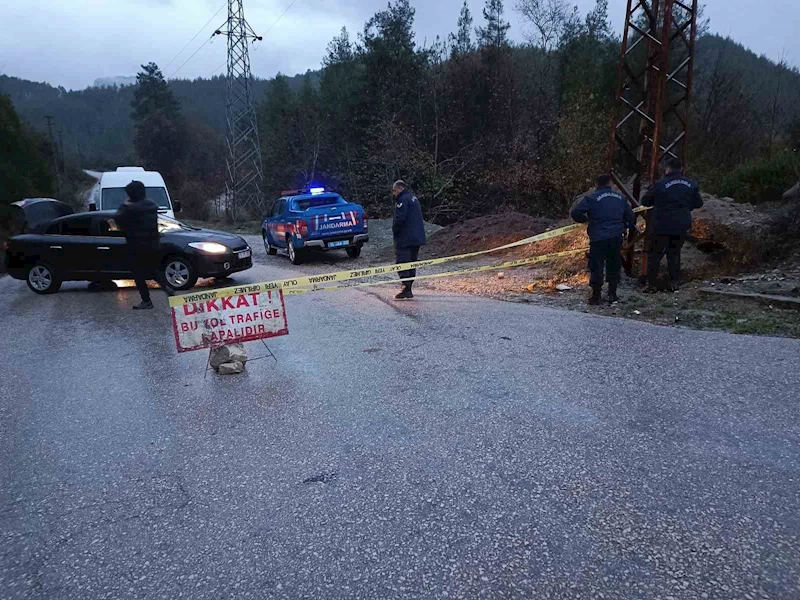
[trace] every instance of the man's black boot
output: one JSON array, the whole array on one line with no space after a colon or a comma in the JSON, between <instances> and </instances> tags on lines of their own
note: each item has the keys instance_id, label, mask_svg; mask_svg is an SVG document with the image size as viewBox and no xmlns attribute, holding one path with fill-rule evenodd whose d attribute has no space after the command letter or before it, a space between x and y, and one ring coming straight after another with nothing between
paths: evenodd
<instances>
[{"instance_id":1,"label":"man's black boot","mask_svg":"<svg viewBox=\"0 0 800 600\"><path fill-rule=\"evenodd\" d=\"M395 297L396 300L406 300L413 299L413 294L410 287L403 287L400 293L398 293Z\"/></svg>"},{"instance_id":2,"label":"man's black boot","mask_svg":"<svg viewBox=\"0 0 800 600\"><path fill-rule=\"evenodd\" d=\"M138 304L133 306L133 310L147 310L155 308L152 302L153 301L145 301L143 300L142 302Z\"/></svg>"},{"instance_id":3,"label":"man's black boot","mask_svg":"<svg viewBox=\"0 0 800 600\"><path fill-rule=\"evenodd\" d=\"M601 286L596 286L591 289L593 289L593 293L588 300L588 304L594 306L601 304Z\"/></svg>"},{"instance_id":4,"label":"man's black boot","mask_svg":"<svg viewBox=\"0 0 800 600\"><path fill-rule=\"evenodd\" d=\"M617 284L609 284L608 300L609 304L613 304L619 302L620 300L617 293Z\"/></svg>"}]
</instances>

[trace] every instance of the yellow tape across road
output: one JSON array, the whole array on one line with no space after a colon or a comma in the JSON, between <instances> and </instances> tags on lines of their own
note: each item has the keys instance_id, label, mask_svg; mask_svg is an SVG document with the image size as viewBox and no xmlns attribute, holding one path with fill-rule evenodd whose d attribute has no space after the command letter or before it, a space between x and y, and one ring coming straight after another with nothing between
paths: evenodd
<instances>
[{"instance_id":1,"label":"yellow tape across road","mask_svg":"<svg viewBox=\"0 0 800 600\"><path fill-rule=\"evenodd\" d=\"M303 294L311 291L336 290L351 287L365 287L369 285L382 285L391 281L374 282L369 284L319 287L323 284L330 284L397 273L401 271L423 268L484 255L558 237L585 227L581 224L574 224L549 231L491 249L439 258L353 270L335 272L217 289L170 297L169 302L170 306L177 306L241 294L256 294L271 290L283 289L288 296L296 293ZM415 279L435 278L532 264L560 256L585 252L585 249L581 249L507 262L501 264L420 276ZM642 212L649 209L645 207L638 207L634 212Z\"/></svg>"},{"instance_id":2,"label":"yellow tape across road","mask_svg":"<svg viewBox=\"0 0 800 600\"><path fill-rule=\"evenodd\" d=\"M467 268L448 272L417 276L413 278L408 278L416 281L469 274L494 270L507 269L544 262L548 260L587 252L587 248L558 252L524 259L520 259L492 265ZM398 283L408 279L392 279L366 283L325 286L314 286L310 288L290 289L285 291L284 295L301 295L313 292L342 290Z\"/></svg>"}]
</instances>

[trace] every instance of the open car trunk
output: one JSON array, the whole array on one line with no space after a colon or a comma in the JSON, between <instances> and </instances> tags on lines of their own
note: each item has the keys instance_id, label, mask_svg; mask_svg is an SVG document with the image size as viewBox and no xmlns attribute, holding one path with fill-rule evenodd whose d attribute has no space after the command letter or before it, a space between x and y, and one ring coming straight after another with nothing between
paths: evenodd
<instances>
[{"instance_id":1,"label":"open car trunk","mask_svg":"<svg viewBox=\"0 0 800 600\"><path fill-rule=\"evenodd\" d=\"M39 233L54 219L74 213L72 207L55 199L43 198L36 198L19 201L11 204L11 235L26 233Z\"/></svg>"}]
</instances>

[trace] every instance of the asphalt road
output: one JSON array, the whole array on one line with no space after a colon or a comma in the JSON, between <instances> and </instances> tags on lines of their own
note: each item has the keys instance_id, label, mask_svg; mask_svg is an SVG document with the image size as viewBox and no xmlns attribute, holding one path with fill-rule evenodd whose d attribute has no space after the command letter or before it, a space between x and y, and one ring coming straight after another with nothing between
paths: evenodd
<instances>
[{"instance_id":1,"label":"asphalt road","mask_svg":"<svg viewBox=\"0 0 800 600\"><path fill-rule=\"evenodd\" d=\"M800 342L676 329L476 298L422 293L414 303L396 304L389 299L394 287L287 298L291 335L269 343L279 362L256 361L239 378L204 377L205 353L176 354L165 295L155 292L156 311L133 313L134 289L90 294L84 284L67 284L56 296L37 297L19 281L0 279L3 332L0 343L0 598L677 598L800 598ZM277 258L237 278L240 282L269 279L297 271Z\"/></svg>"}]
</instances>

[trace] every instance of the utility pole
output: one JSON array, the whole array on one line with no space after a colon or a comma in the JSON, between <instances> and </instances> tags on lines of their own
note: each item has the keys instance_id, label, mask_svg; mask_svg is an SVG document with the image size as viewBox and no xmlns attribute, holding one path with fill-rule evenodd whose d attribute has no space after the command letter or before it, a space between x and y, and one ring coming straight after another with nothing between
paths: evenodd
<instances>
[{"instance_id":1,"label":"utility pole","mask_svg":"<svg viewBox=\"0 0 800 600\"><path fill-rule=\"evenodd\" d=\"M66 165L64 146L63 137L63 129L59 129L59 143L60 155L61 167L64 178L64 181L68 188L68 177Z\"/></svg>"},{"instance_id":2,"label":"utility pole","mask_svg":"<svg viewBox=\"0 0 800 600\"><path fill-rule=\"evenodd\" d=\"M53 161L54 172L56 179L56 191L58 196L61 196L61 178L58 164L57 149L53 133L52 122L54 117L50 115L46 115L45 118L47 121L48 131L50 144Z\"/></svg>"},{"instance_id":3,"label":"utility pole","mask_svg":"<svg viewBox=\"0 0 800 600\"><path fill-rule=\"evenodd\" d=\"M213 34L227 36L227 85L226 108L227 117L226 138L228 149L225 205L227 217L235 222L242 214L264 211L262 158L252 93L252 79L249 55L249 43L264 39L255 33L245 19L242 0L228 0L228 17L225 25Z\"/></svg>"}]
</instances>

